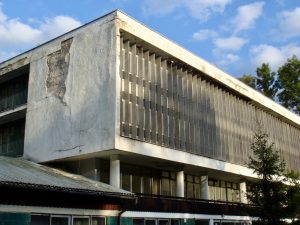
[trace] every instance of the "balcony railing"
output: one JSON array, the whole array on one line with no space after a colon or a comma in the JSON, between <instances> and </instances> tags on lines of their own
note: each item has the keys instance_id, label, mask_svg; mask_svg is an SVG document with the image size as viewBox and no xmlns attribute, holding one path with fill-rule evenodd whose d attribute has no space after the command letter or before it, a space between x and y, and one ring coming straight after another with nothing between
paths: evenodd
<instances>
[{"instance_id":1,"label":"balcony railing","mask_svg":"<svg viewBox=\"0 0 300 225\"><path fill-rule=\"evenodd\" d=\"M254 215L249 215L248 209L252 206L246 204L230 202L216 201L197 199L190 199L174 197L160 196L139 194L134 204L124 201L123 204L123 209L130 211L141 211L164 212L183 213L198 214L221 215L249 216L256 216Z\"/></svg>"}]
</instances>

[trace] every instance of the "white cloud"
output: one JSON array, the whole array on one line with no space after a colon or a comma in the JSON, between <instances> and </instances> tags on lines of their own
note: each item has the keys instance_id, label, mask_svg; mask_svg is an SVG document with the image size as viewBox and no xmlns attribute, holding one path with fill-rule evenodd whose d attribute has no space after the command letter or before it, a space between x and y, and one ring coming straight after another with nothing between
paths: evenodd
<instances>
[{"instance_id":1,"label":"white cloud","mask_svg":"<svg viewBox=\"0 0 300 225\"><path fill-rule=\"evenodd\" d=\"M234 54L229 53L227 54L222 55L220 60L218 62L219 65L226 65L234 63L240 60L240 57L239 56Z\"/></svg>"},{"instance_id":2,"label":"white cloud","mask_svg":"<svg viewBox=\"0 0 300 225\"><path fill-rule=\"evenodd\" d=\"M264 2L256 2L238 7L237 11L237 15L235 17L231 22L233 27L234 27L234 33L238 33L240 31L249 29L253 27L255 23L256 20L262 15L263 11Z\"/></svg>"},{"instance_id":3,"label":"white cloud","mask_svg":"<svg viewBox=\"0 0 300 225\"><path fill-rule=\"evenodd\" d=\"M291 44L279 47L277 47L265 44L264 44L252 47L250 51L251 53L252 62L256 67L261 66L262 63L269 63L272 70L277 70L277 68L285 63L287 59L295 55L300 58L300 46L299 46L295 44Z\"/></svg>"},{"instance_id":4,"label":"white cloud","mask_svg":"<svg viewBox=\"0 0 300 225\"><path fill-rule=\"evenodd\" d=\"M47 18L45 22L40 25L40 29L44 35L45 36L48 38L49 37L53 37L58 36L71 30L80 26L81 24L79 21L67 16L56 16L53 18Z\"/></svg>"},{"instance_id":5,"label":"white cloud","mask_svg":"<svg viewBox=\"0 0 300 225\"><path fill-rule=\"evenodd\" d=\"M30 24L23 23L19 18L9 18L9 16L4 13L0 3L0 55L1 61L6 59L6 57L13 57L12 53L16 54L20 52L28 49L57 36L62 34L75 28L81 25L79 21L71 17L65 16L57 16L52 18L48 18L44 20L39 22L35 27Z\"/></svg>"},{"instance_id":6,"label":"white cloud","mask_svg":"<svg viewBox=\"0 0 300 225\"><path fill-rule=\"evenodd\" d=\"M247 40L234 36L230 36L232 37L224 38L218 38L214 39L213 43L214 43L217 48L223 50L230 50L235 51L239 50L246 44Z\"/></svg>"},{"instance_id":7,"label":"white cloud","mask_svg":"<svg viewBox=\"0 0 300 225\"><path fill-rule=\"evenodd\" d=\"M200 31L194 33L192 37L193 37L194 40L200 41L205 40L209 38L212 38L217 36L217 32L213 30L205 29L201 30L198 30Z\"/></svg>"},{"instance_id":8,"label":"white cloud","mask_svg":"<svg viewBox=\"0 0 300 225\"><path fill-rule=\"evenodd\" d=\"M197 19L202 20L206 20L211 14L216 13L222 13L225 9L227 5L231 3L232 0L167 0L163 1L159 0L144 0L143 10L144 14L149 15L164 15L168 14L172 12L177 8L181 8L188 12L189 15Z\"/></svg>"},{"instance_id":9,"label":"white cloud","mask_svg":"<svg viewBox=\"0 0 300 225\"><path fill-rule=\"evenodd\" d=\"M284 38L288 38L300 36L300 7L298 7L291 11L284 11L279 14L279 27L278 32L276 32L277 37Z\"/></svg>"}]
</instances>

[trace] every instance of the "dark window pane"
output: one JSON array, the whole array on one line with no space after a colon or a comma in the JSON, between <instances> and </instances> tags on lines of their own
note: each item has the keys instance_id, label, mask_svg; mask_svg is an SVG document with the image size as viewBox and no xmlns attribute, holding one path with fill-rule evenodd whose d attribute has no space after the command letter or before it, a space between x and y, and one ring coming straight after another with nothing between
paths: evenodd
<instances>
[{"instance_id":1,"label":"dark window pane","mask_svg":"<svg viewBox=\"0 0 300 225\"><path fill-rule=\"evenodd\" d=\"M195 225L209 225L209 221L207 220L195 220Z\"/></svg>"},{"instance_id":2,"label":"dark window pane","mask_svg":"<svg viewBox=\"0 0 300 225\"><path fill-rule=\"evenodd\" d=\"M92 220L92 225L105 225L105 218L101 217L93 217Z\"/></svg>"},{"instance_id":3,"label":"dark window pane","mask_svg":"<svg viewBox=\"0 0 300 225\"><path fill-rule=\"evenodd\" d=\"M122 189L126 190L131 191L131 184L130 175L128 174L122 174L121 176L122 178L121 177L122 182L121 180Z\"/></svg>"},{"instance_id":4,"label":"dark window pane","mask_svg":"<svg viewBox=\"0 0 300 225\"><path fill-rule=\"evenodd\" d=\"M7 156L18 157L23 155L24 138L25 126L25 119L21 119L14 122L8 123L0 126L0 155Z\"/></svg>"},{"instance_id":5,"label":"dark window pane","mask_svg":"<svg viewBox=\"0 0 300 225\"><path fill-rule=\"evenodd\" d=\"M49 225L50 223L50 217L45 215L32 215L31 218L31 225Z\"/></svg>"},{"instance_id":6,"label":"dark window pane","mask_svg":"<svg viewBox=\"0 0 300 225\"><path fill-rule=\"evenodd\" d=\"M133 219L133 225L144 225L144 219Z\"/></svg>"},{"instance_id":7,"label":"dark window pane","mask_svg":"<svg viewBox=\"0 0 300 225\"><path fill-rule=\"evenodd\" d=\"M158 225L169 225L169 221L167 220L159 220L158 223Z\"/></svg>"},{"instance_id":8,"label":"dark window pane","mask_svg":"<svg viewBox=\"0 0 300 225\"><path fill-rule=\"evenodd\" d=\"M143 189L144 189L143 193L147 194L151 194L151 178L149 177L143 177Z\"/></svg>"},{"instance_id":9,"label":"dark window pane","mask_svg":"<svg viewBox=\"0 0 300 225\"><path fill-rule=\"evenodd\" d=\"M89 225L89 218L73 218L73 225Z\"/></svg>"},{"instance_id":10,"label":"dark window pane","mask_svg":"<svg viewBox=\"0 0 300 225\"><path fill-rule=\"evenodd\" d=\"M177 219L171 219L171 225L180 225L179 220Z\"/></svg>"},{"instance_id":11,"label":"dark window pane","mask_svg":"<svg viewBox=\"0 0 300 225\"><path fill-rule=\"evenodd\" d=\"M69 225L69 218L67 217L51 217L51 225Z\"/></svg>"},{"instance_id":12,"label":"dark window pane","mask_svg":"<svg viewBox=\"0 0 300 225\"><path fill-rule=\"evenodd\" d=\"M141 193L141 177L137 175L132 175L132 192L137 193Z\"/></svg>"},{"instance_id":13,"label":"dark window pane","mask_svg":"<svg viewBox=\"0 0 300 225\"><path fill-rule=\"evenodd\" d=\"M145 225L156 225L156 221L154 220L145 220Z\"/></svg>"}]
</instances>

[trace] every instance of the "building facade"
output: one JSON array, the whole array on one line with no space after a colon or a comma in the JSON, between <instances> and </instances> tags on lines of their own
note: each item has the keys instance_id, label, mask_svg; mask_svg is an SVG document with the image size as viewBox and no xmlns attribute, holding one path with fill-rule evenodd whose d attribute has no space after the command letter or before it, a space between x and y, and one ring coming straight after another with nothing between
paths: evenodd
<instances>
[{"instance_id":1,"label":"building facade","mask_svg":"<svg viewBox=\"0 0 300 225\"><path fill-rule=\"evenodd\" d=\"M85 176L140 195L146 203L134 208L127 207L122 217L131 219L132 225L172 225L177 223L208 224L249 224L250 216L237 210L217 212L206 211L204 206L197 205L201 202L239 206L247 203L246 193L247 189L246 181L258 179L246 165L251 154L250 145L258 124L262 124L289 169L300 171L300 138L300 118L296 115L212 65L119 11L115 11L81 27L0 64L0 154L6 156L20 156L31 161L44 164ZM170 207L166 211L160 197L170 204L182 205L182 209ZM154 209L147 199L159 198ZM192 204L196 204L198 208L193 211Z\"/></svg>"}]
</instances>

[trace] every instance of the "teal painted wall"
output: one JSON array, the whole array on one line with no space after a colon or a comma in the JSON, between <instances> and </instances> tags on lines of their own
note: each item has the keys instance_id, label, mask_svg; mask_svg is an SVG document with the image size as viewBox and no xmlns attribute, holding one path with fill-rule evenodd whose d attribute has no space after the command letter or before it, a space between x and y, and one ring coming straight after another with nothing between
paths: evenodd
<instances>
[{"instance_id":1,"label":"teal painted wall","mask_svg":"<svg viewBox=\"0 0 300 225\"><path fill-rule=\"evenodd\" d=\"M117 225L118 223L118 218L116 217L106 217L106 225Z\"/></svg>"},{"instance_id":2,"label":"teal painted wall","mask_svg":"<svg viewBox=\"0 0 300 225\"><path fill-rule=\"evenodd\" d=\"M0 225L30 225L31 223L31 216L30 214L22 213L12 213L0 212Z\"/></svg>"},{"instance_id":3,"label":"teal painted wall","mask_svg":"<svg viewBox=\"0 0 300 225\"><path fill-rule=\"evenodd\" d=\"M123 218L122 216L121 221L121 225L133 225L133 220L134 219L125 217Z\"/></svg>"}]
</instances>

